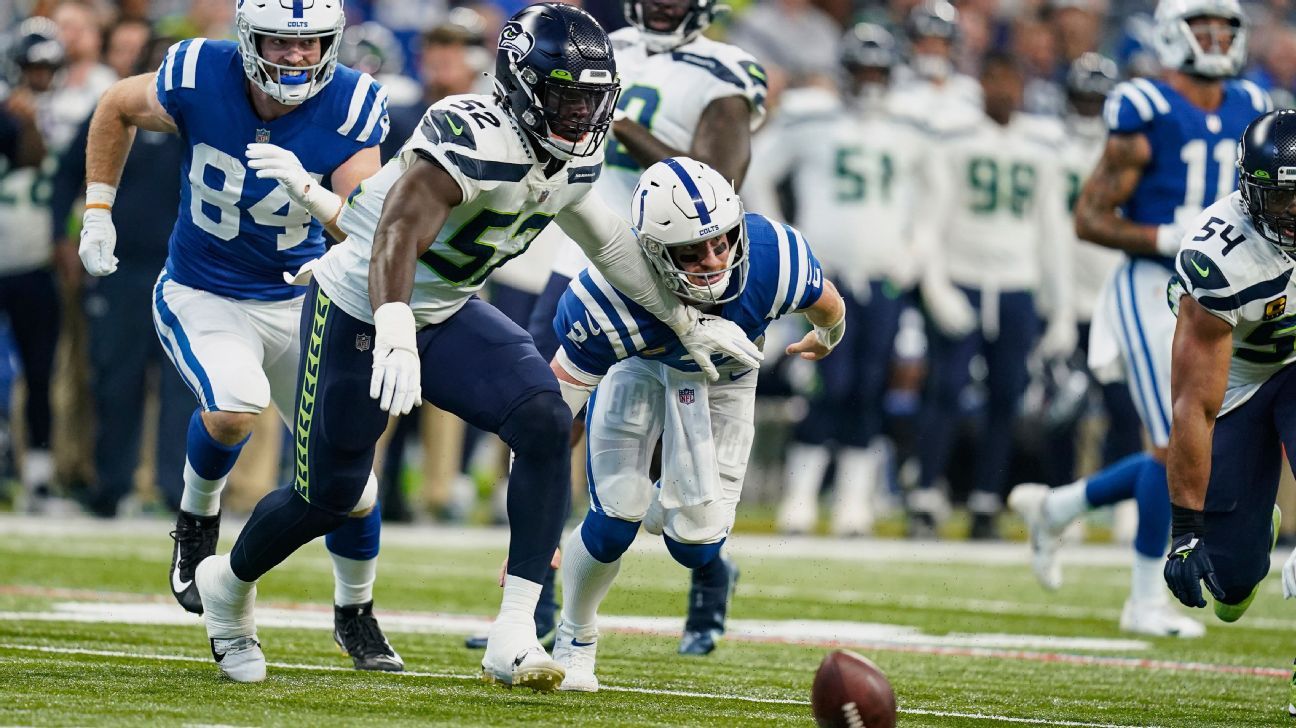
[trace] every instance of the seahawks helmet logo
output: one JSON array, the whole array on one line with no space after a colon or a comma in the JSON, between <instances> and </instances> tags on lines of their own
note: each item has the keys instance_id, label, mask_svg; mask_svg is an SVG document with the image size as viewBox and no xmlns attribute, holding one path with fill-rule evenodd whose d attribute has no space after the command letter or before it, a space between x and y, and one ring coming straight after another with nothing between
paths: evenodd
<instances>
[{"instance_id":1,"label":"seahawks helmet logo","mask_svg":"<svg viewBox=\"0 0 1296 728\"><path fill-rule=\"evenodd\" d=\"M534 37L528 32L522 29L521 25L516 22L509 22L502 30L499 42L499 49L508 52L511 61L515 63L526 57L531 51L534 46Z\"/></svg>"}]
</instances>

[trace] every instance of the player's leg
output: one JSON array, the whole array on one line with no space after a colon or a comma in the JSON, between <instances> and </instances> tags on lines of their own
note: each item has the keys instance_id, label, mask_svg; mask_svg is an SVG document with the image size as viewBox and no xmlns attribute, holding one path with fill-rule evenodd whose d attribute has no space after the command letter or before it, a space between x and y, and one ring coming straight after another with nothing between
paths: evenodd
<instances>
[{"instance_id":1,"label":"player's leg","mask_svg":"<svg viewBox=\"0 0 1296 728\"><path fill-rule=\"evenodd\" d=\"M373 355L355 346L357 336L373 337L373 326L353 318L338 308L316 284L311 286L302 315L303 342L301 354L301 388L293 411L296 448L294 487L277 489L266 495L257 505L229 554L208 558L195 570L208 634L221 669L238 681L264 678L264 659L255 638L253 611L257 580L303 545L338 528L355 509L369 480L375 445L387 423L387 416L368 395ZM231 674L229 652L239 656L235 668L246 665L246 673Z\"/></svg>"},{"instance_id":2,"label":"player's leg","mask_svg":"<svg viewBox=\"0 0 1296 728\"><path fill-rule=\"evenodd\" d=\"M50 393L55 350L61 317L59 299L52 272L43 270L3 278L3 283L13 337L22 366L27 395L25 414L27 438L20 479L30 506L38 508L49 494L54 476L54 465L51 450L51 416Z\"/></svg>"},{"instance_id":3,"label":"player's leg","mask_svg":"<svg viewBox=\"0 0 1296 728\"><path fill-rule=\"evenodd\" d=\"M159 394L159 414L155 442L155 481L168 507L173 511L179 511L184 487L183 480L173 478L174 473L183 473L186 459L186 430L193 406L192 394L183 380L158 346L151 339L147 342L151 350L151 364L155 365Z\"/></svg>"},{"instance_id":4,"label":"player's leg","mask_svg":"<svg viewBox=\"0 0 1296 728\"><path fill-rule=\"evenodd\" d=\"M220 520L220 496L227 477L250 434L256 415L270 403L269 384L262 369L263 345L245 311L230 299L175 283L165 271L155 284L153 316L155 328L164 350L200 403L190 418L186 436L186 460L183 472L184 488L173 538L175 542L170 570L171 591L186 610L201 614L202 604L194 584L194 570L198 563L215 552Z\"/></svg>"},{"instance_id":5,"label":"player's leg","mask_svg":"<svg viewBox=\"0 0 1296 728\"><path fill-rule=\"evenodd\" d=\"M399 671L403 669L403 661L386 639L373 614L373 586L375 582L380 540L381 511L375 507L378 484L374 474L370 473L365 484L365 493L357 509L336 529L325 536L325 545L332 561L334 576L334 640L352 658L356 668L366 670ZM302 388L302 373L299 366L302 337L311 334L301 326L301 300L290 302L263 303L255 305L252 320L267 347L264 369L269 383L272 400L290 428L295 428L297 397ZM364 354L366 349L357 347L353 338L352 348Z\"/></svg>"},{"instance_id":6,"label":"player's leg","mask_svg":"<svg viewBox=\"0 0 1296 728\"><path fill-rule=\"evenodd\" d=\"M527 333L490 305L475 297L445 322L425 327L419 334L424 399L481 429L498 434L515 454L507 493L510 530L509 558L501 610L491 629L483 666L486 677L545 690L556 687L563 673L538 644L535 633L534 612L545 575L559 542L569 506L569 437L571 416L547 362L539 355Z\"/></svg>"},{"instance_id":7,"label":"player's leg","mask_svg":"<svg viewBox=\"0 0 1296 728\"><path fill-rule=\"evenodd\" d=\"M560 689L587 692L599 688L594 672L598 637L597 610L619 571L621 556L631 544L656 494L649 473L654 447L661 435L664 391L657 364L630 359L612 368L587 403L586 430L587 481L590 495L590 508L581 524L564 542L562 577L564 598L554 655L567 672Z\"/></svg>"}]
</instances>

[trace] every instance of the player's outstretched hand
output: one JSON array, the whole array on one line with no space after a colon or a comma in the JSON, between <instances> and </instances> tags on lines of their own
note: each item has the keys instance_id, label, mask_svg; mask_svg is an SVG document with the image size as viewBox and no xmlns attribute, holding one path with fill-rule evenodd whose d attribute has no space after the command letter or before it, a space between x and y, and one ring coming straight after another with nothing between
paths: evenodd
<instances>
[{"instance_id":1,"label":"player's outstretched hand","mask_svg":"<svg viewBox=\"0 0 1296 728\"><path fill-rule=\"evenodd\" d=\"M711 358L712 353L728 356L745 368L757 368L764 356L742 329L731 321L717 316L701 313L690 307L688 311L693 325L678 338L709 380L715 381L718 377L718 372Z\"/></svg>"},{"instance_id":2,"label":"player's outstretched hand","mask_svg":"<svg viewBox=\"0 0 1296 728\"><path fill-rule=\"evenodd\" d=\"M1054 318L1048 325L1038 344L1039 354L1046 359L1064 359L1068 357L1074 352L1078 342L1078 332L1075 322L1067 318Z\"/></svg>"},{"instance_id":3,"label":"player's outstretched hand","mask_svg":"<svg viewBox=\"0 0 1296 728\"><path fill-rule=\"evenodd\" d=\"M976 313L963 291L948 282L927 280L920 286L924 306L936 327L949 338L959 339L971 333L976 326Z\"/></svg>"},{"instance_id":4,"label":"player's outstretched hand","mask_svg":"<svg viewBox=\"0 0 1296 728\"><path fill-rule=\"evenodd\" d=\"M339 196L328 190L307 172L295 154L291 151L275 145L266 143L249 143L247 147L248 166L256 171L259 179L273 179L280 183L293 201L305 208L315 218L326 223L331 222L340 212L342 202Z\"/></svg>"},{"instance_id":5,"label":"player's outstretched hand","mask_svg":"<svg viewBox=\"0 0 1296 728\"><path fill-rule=\"evenodd\" d=\"M115 227L111 215L111 210L92 208L86 210L84 214L78 254L86 270L90 275L99 277L109 275L117 270L118 260L114 254L116 239Z\"/></svg>"},{"instance_id":6,"label":"player's outstretched hand","mask_svg":"<svg viewBox=\"0 0 1296 728\"><path fill-rule=\"evenodd\" d=\"M1193 533L1187 533L1178 537L1173 544L1164 569L1164 577L1168 586L1177 599L1187 607L1206 607L1206 602L1201 590L1201 583L1205 582L1208 590L1217 600L1223 598L1224 592L1218 581L1202 540Z\"/></svg>"},{"instance_id":7,"label":"player's outstretched hand","mask_svg":"<svg viewBox=\"0 0 1296 728\"><path fill-rule=\"evenodd\" d=\"M833 349L826 345L821 339L817 331L811 330L801 340L787 346L784 352L790 356L799 354L802 359L816 361L825 358Z\"/></svg>"},{"instance_id":8,"label":"player's outstretched hand","mask_svg":"<svg viewBox=\"0 0 1296 728\"><path fill-rule=\"evenodd\" d=\"M374 357L370 391L371 398L377 399L382 410L392 415L405 415L421 403L421 369L416 340L416 326L412 311L406 303L392 302L380 306L374 313L375 326Z\"/></svg>"}]
</instances>

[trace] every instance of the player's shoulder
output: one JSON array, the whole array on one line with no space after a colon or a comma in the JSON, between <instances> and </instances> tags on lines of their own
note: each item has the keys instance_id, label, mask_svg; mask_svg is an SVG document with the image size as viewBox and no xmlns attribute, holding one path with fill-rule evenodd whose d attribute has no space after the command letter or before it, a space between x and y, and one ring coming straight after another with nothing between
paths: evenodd
<instances>
[{"instance_id":1,"label":"player's shoulder","mask_svg":"<svg viewBox=\"0 0 1296 728\"><path fill-rule=\"evenodd\" d=\"M229 83L231 68L238 69L238 78L242 79L241 58L237 43L233 41L209 39L198 37L176 42L168 48L158 72L158 84L161 90L168 92L193 90L198 92L198 97L220 101L221 87Z\"/></svg>"},{"instance_id":2,"label":"player's shoulder","mask_svg":"<svg viewBox=\"0 0 1296 728\"><path fill-rule=\"evenodd\" d=\"M1014 125L1024 140L1030 144L1043 149L1057 150L1066 144L1068 140L1068 133L1063 122L1056 117L1040 114L1022 113L1014 117Z\"/></svg>"},{"instance_id":3,"label":"player's shoulder","mask_svg":"<svg viewBox=\"0 0 1296 728\"><path fill-rule=\"evenodd\" d=\"M465 176L478 181L519 182L528 174L535 162L512 121L490 95L462 94L445 97L428 108L413 136L406 143L406 148L433 152L439 163L453 166Z\"/></svg>"},{"instance_id":4,"label":"player's shoulder","mask_svg":"<svg viewBox=\"0 0 1296 728\"><path fill-rule=\"evenodd\" d=\"M1266 113L1274 109L1272 100L1267 92L1251 80L1240 78L1226 80L1224 87L1226 100L1235 102L1229 105L1240 107L1241 113L1246 115Z\"/></svg>"},{"instance_id":5,"label":"player's shoulder","mask_svg":"<svg viewBox=\"0 0 1296 728\"><path fill-rule=\"evenodd\" d=\"M614 54L618 54L624 50L636 47L642 45L642 38L639 30L632 26L626 26L613 31L608 34L613 48Z\"/></svg>"},{"instance_id":6,"label":"player's shoulder","mask_svg":"<svg viewBox=\"0 0 1296 728\"><path fill-rule=\"evenodd\" d=\"M700 36L670 52L673 61L704 70L720 82L732 85L749 93L760 92L762 99L768 88L768 80L764 67L748 52L734 45Z\"/></svg>"},{"instance_id":7,"label":"player's shoulder","mask_svg":"<svg viewBox=\"0 0 1296 728\"><path fill-rule=\"evenodd\" d=\"M1160 119L1175 115L1176 105L1183 99L1164 81L1159 79L1135 78L1117 84L1109 94L1104 107L1103 115L1109 130L1116 133L1135 133L1143 130L1154 124Z\"/></svg>"},{"instance_id":8,"label":"player's shoulder","mask_svg":"<svg viewBox=\"0 0 1296 728\"><path fill-rule=\"evenodd\" d=\"M781 98L779 112L771 124L777 123L781 127L800 127L811 124L835 123L848 117L849 113L838 95L827 89L814 86L807 86L786 91Z\"/></svg>"},{"instance_id":9,"label":"player's shoulder","mask_svg":"<svg viewBox=\"0 0 1296 728\"><path fill-rule=\"evenodd\" d=\"M319 93L316 100L326 111L324 124L352 141L368 145L376 144L384 139L390 124L387 113L388 91L369 74L338 64L330 81Z\"/></svg>"},{"instance_id":10,"label":"player's shoulder","mask_svg":"<svg viewBox=\"0 0 1296 728\"><path fill-rule=\"evenodd\" d=\"M1177 272L1189 291L1202 303L1217 310L1241 307L1254 300L1268 296L1268 288L1283 289L1294 263L1287 256L1263 238L1253 226L1240 193L1236 192L1215 202L1199 215L1184 242L1175 261ZM1274 283L1281 278L1282 284Z\"/></svg>"}]
</instances>

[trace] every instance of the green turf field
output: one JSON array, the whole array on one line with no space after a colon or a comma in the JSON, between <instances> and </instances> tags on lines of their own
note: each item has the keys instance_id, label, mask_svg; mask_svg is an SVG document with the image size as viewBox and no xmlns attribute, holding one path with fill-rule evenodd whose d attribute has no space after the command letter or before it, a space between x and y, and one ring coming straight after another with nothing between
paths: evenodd
<instances>
[{"instance_id":1,"label":"green turf field","mask_svg":"<svg viewBox=\"0 0 1296 728\"><path fill-rule=\"evenodd\" d=\"M322 545L309 546L260 582L260 635L271 669L266 683L242 686L221 679L209 655L202 625L173 604L167 591L170 525L163 521L63 523L0 517L0 725L518 725L810 725L809 683L830 642L854 645L888 672L899 697L901 726L973 726L1031 724L1070 726L1287 726L1288 672L1295 653L1296 603L1283 603L1275 569L1250 613L1234 626L1209 622L1206 638L1189 642L1123 635L1116 626L1128 576L1121 549L1085 546L1067 567L1067 585L1055 596L1038 589L1027 568L1024 545L912 544L900 541L820 541L735 536L732 552L742 569L730 637L707 659L675 655L688 575L645 536L628 557L604 611L610 624L600 641L599 674L605 688L597 694L511 692L476 681L479 654L462 648L463 635L479 627L497 608L496 570L505 549L503 531L386 530L375 603L391 641L407 662L407 675L355 673L331 641L331 576ZM228 527L221 549L227 549L235 528Z\"/></svg>"}]
</instances>

